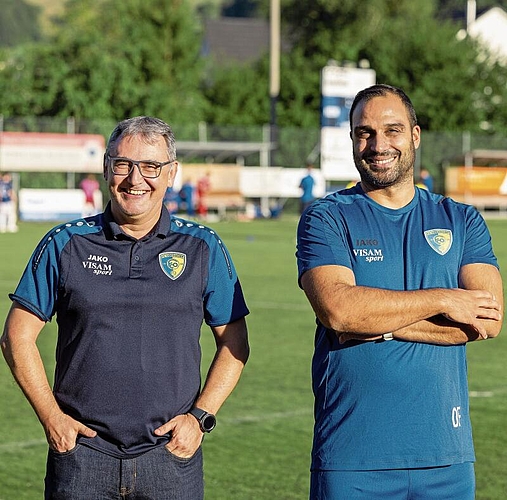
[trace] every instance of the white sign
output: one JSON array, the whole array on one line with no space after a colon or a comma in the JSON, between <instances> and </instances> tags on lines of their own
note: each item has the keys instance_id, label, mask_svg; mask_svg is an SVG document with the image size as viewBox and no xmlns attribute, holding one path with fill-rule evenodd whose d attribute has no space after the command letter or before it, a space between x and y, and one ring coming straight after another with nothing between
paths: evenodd
<instances>
[{"instance_id":1,"label":"white sign","mask_svg":"<svg viewBox=\"0 0 507 500\"><path fill-rule=\"evenodd\" d=\"M47 221L51 220L60 221L68 221L82 217L85 204L85 197L84 192L80 189L20 189L19 194L19 212L21 220L30 221Z\"/></svg>"},{"instance_id":2,"label":"white sign","mask_svg":"<svg viewBox=\"0 0 507 500\"><path fill-rule=\"evenodd\" d=\"M0 169L4 171L12 171L16 172L25 171L52 171L101 173L105 148L105 141L102 135L16 132L1 132L0 137Z\"/></svg>"},{"instance_id":3,"label":"white sign","mask_svg":"<svg viewBox=\"0 0 507 500\"><path fill-rule=\"evenodd\" d=\"M327 66L322 69L321 88L322 95L321 128L321 170L326 180L358 180L359 177L353 161L351 141L349 135L350 128L349 123L349 113L354 98L357 92L374 84L376 80L375 71L370 69L353 68L334 66Z\"/></svg>"},{"instance_id":4,"label":"white sign","mask_svg":"<svg viewBox=\"0 0 507 500\"><path fill-rule=\"evenodd\" d=\"M240 178L240 191L243 196L247 198L260 198L264 197L277 198L297 198L301 196L302 192L299 186L302 178L307 175L307 170L302 168L266 167L246 167L241 169ZM313 169L312 174L315 180L314 192L313 193L316 198L320 198L326 194L325 179L319 169Z\"/></svg>"}]
</instances>

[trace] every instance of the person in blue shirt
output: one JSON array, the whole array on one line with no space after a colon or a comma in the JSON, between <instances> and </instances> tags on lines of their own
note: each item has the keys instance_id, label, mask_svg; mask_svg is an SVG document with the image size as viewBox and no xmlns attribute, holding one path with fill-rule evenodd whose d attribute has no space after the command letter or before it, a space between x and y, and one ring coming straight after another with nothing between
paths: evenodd
<instances>
[{"instance_id":1,"label":"person in blue shirt","mask_svg":"<svg viewBox=\"0 0 507 500\"><path fill-rule=\"evenodd\" d=\"M184 211L190 217L195 217L194 198L194 187L190 179L186 179L181 188L179 192L180 204L180 209Z\"/></svg>"},{"instance_id":2,"label":"person in blue shirt","mask_svg":"<svg viewBox=\"0 0 507 500\"><path fill-rule=\"evenodd\" d=\"M8 172L2 174L0 171L0 233L11 232L18 232L17 219L17 205L16 207L17 197L13 185L12 175Z\"/></svg>"},{"instance_id":3,"label":"person in blue shirt","mask_svg":"<svg viewBox=\"0 0 507 500\"><path fill-rule=\"evenodd\" d=\"M450 498L473 500L475 491L474 456L469 409L466 362L466 343L498 336L503 318L502 282L487 226L476 209L414 186L414 154L420 143L421 132L412 103L403 90L386 85L376 85L358 92L350 111L350 123L354 162L362 180L356 186L334 193L314 203L300 219L297 238L298 281L318 317L312 368L315 413L310 499L315 500Z\"/></svg>"},{"instance_id":4,"label":"person in blue shirt","mask_svg":"<svg viewBox=\"0 0 507 500\"><path fill-rule=\"evenodd\" d=\"M313 192L315 181L314 177L312 175L313 165L309 164L307 167L307 171L306 175L302 178L300 182L299 187L302 191L300 199L300 213L302 214L306 209L315 199Z\"/></svg>"},{"instance_id":5,"label":"person in blue shirt","mask_svg":"<svg viewBox=\"0 0 507 500\"><path fill-rule=\"evenodd\" d=\"M420 178L420 182L428 191L433 192L434 190L434 182L433 177L430 173L429 170L423 167L420 171L419 178Z\"/></svg>"},{"instance_id":6,"label":"person in blue shirt","mask_svg":"<svg viewBox=\"0 0 507 500\"><path fill-rule=\"evenodd\" d=\"M235 268L223 241L208 227L170 215L163 203L167 186L172 187L178 166L173 130L163 121L152 117L136 117L120 122L110 136L104 159L104 173L111 199L103 213L57 226L44 237L35 250L14 293L9 296L13 301L1 340L2 350L15 378L34 409L44 429L49 446L45 484L45 499L62 498L76 500L105 498L203 499L203 463L201 445L204 434L215 428L216 414L237 383L249 353L245 316L249 314ZM50 387L36 341L43 328L55 315L58 327L54 384ZM217 350L202 387L200 337L203 321L211 328Z\"/></svg>"}]
</instances>

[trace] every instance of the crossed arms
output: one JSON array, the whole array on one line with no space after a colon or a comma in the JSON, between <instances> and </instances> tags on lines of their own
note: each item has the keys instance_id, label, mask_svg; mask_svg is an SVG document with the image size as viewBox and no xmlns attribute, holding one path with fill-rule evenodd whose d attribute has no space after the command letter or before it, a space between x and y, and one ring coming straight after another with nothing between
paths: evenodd
<instances>
[{"instance_id":1,"label":"crossed arms","mask_svg":"<svg viewBox=\"0 0 507 500\"><path fill-rule=\"evenodd\" d=\"M305 272L301 278L301 285L320 322L327 328L335 331L342 343L352 339L363 340L379 340L384 333L393 332L394 338L400 340L447 345L453 345L497 336L500 332L503 316L503 289L501 276L497 268L488 264L469 264L460 269L459 282L460 288L452 289L439 288L410 291L395 291L356 285L353 271L343 266L332 265L317 267Z\"/></svg>"}]
</instances>

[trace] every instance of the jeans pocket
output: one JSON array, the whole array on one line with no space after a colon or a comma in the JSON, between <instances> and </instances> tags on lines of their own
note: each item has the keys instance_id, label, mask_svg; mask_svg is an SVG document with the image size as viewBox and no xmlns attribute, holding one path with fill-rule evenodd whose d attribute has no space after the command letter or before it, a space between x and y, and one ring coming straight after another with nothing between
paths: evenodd
<instances>
[{"instance_id":1,"label":"jeans pocket","mask_svg":"<svg viewBox=\"0 0 507 500\"><path fill-rule=\"evenodd\" d=\"M179 456L170 451L167 447L167 445L164 445L164 449L167 455L175 462L184 465L184 464L188 464L190 462L198 455L201 448L199 447L195 453L190 457L187 458Z\"/></svg>"},{"instance_id":2,"label":"jeans pocket","mask_svg":"<svg viewBox=\"0 0 507 500\"><path fill-rule=\"evenodd\" d=\"M80 444L76 444L71 450L68 450L64 452L60 452L55 450L51 448L49 448L49 453L55 456L56 457L62 457L72 455L76 453L81 446Z\"/></svg>"}]
</instances>

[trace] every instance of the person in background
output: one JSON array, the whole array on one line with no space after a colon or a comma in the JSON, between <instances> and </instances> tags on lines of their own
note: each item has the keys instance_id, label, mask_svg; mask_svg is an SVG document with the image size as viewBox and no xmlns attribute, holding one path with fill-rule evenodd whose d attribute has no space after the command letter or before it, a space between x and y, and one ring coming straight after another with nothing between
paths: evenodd
<instances>
[{"instance_id":1,"label":"person in background","mask_svg":"<svg viewBox=\"0 0 507 500\"><path fill-rule=\"evenodd\" d=\"M192 184L190 179L186 179L181 188L179 193L180 201L180 209L186 213L190 217L195 217L194 198L194 187Z\"/></svg>"},{"instance_id":2,"label":"person in background","mask_svg":"<svg viewBox=\"0 0 507 500\"><path fill-rule=\"evenodd\" d=\"M428 191L433 192L434 192L434 182L433 178L427 168L422 167L420 171L420 182Z\"/></svg>"},{"instance_id":3,"label":"person in background","mask_svg":"<svg viewBox=\"0 0 507 500\"><path fill-rule=\"evenodd\" d=\"M313 192L315 181L314 177L312 176L313 166L312 164L307 164L307 172L305 176L301 180L299 187L302 192L300 199L300 213L302 214L311 204L315 200Z\"/></svg>"},{"instance_id":4,"label":"person in background","mask_svg":"<svg viewBox=\"0 0 507 500\"><path fill-rule=\"evenodd\" d=\"M205 218L208 213L207 196L211 188L210 173L206 171L206 174L197 181L197 213L200 218Z\"/></svg>"},{"instance_id":5,"label":"person in background","mask_svg":"<svg viewBox=\"0 0 507 500\"><path fill-rule=\"evenodd\" d=\"M302 216L298 225L297 254L299 282L316 314L317 324L312 370L315 399L315 420L311 472L311 500L430 499L475 499L474 455L468 398L466 343L496 337L500 332L503 316L503 286L487 225L476 209L414 186L414 154L420 143L421 132L412 103L403 90L386 85L375 85L357 93L349 113L354 162L362 180L354 187L333 193L313 204Z\"/></svg>"},{"instance_id":6,"label":"person in background","mask_svg":"<svg viewBox=\"0 0 507 500\"><path fill-rule=\"evenodd\" d=\"M13 185L12 175L7 172L0 174L0 233L4 233L9 232L13 233L18 231L17 220L17 197Z\"/></svg>"},{"instance_id":7,"label":"person in background","mask_svg":"<svg viewBox=\"0 0 507 500\"><path fill-rule=\"evenodd\" d=\"M96 193L100 190L100 185L94 174L90 173L80 182L80 187L84 193L85 197L85 203L83 213L83 217L94 215L100 211L101 207L97 206L96 199Z\"/></svg>"},{"instance_id":8,"label":"person in background","mask_svg":"<svg viewBox=\"0 0 507 500\"><path fill-rule=\"evenodd\" d=\"M2 351L14 376L37 415L45 431L49 447L45 484L45 499L62 498L75 500L133 498L192 500L203 499L203 466L201 446L204 434L214 430L218 410L235 387L249 355L246 320L247 308L235 268L223 241L209 228L170 215L162 203L167 186L172 186L178 167L173 131L164 121L151 117L136 117L119 122L109 138L104 159L104 175L111 198L103 213L60 225L49 232L37 246L16 288L1 340ZM54 384L51 389L36 342L44 326L56 314L58 330ZM214 335L216 351L202 386L200 338L203 320Z\"/></svg>"},{"instance_id":9,"label":"person in background","mask_svg":"<svg viewBox=\"0 0 507 500\"><path fill-rule=\"evenodd\" d=\"M180 201L179 194L172 186L168 186L164 196L163 203L166 208L171 215L177 213L179 207Z\"/></svg>"}]
</instances>

